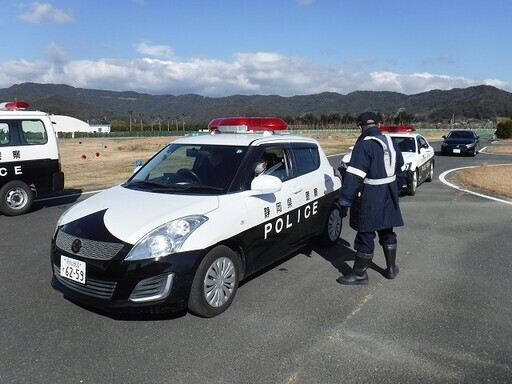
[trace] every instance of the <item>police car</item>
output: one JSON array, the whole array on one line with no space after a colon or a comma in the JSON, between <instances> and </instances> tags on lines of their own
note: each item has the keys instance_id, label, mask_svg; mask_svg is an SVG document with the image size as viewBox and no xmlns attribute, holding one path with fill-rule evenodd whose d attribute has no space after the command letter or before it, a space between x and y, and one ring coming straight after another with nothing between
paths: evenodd
<instances>
[{"instance_id":1,"label":"police car","mask_svg":"<svg viewBox=\"0 0 512 384\"><path fill-rule=\"evenodd\" d=\"M64 175L61 170L61 166L57 139L50 118L46 113L37 111L28 111L29 104L22 102L2 102L0 106L0 213L11 216L23 214L30 210L33 201L35 197L58 191L64 188Z\"/></svg>"},{"instance_id":2,"label":"police car","mask_svg":"<svg viewBox=\"0 0 512 384\"><path fill-rule=\"evenodd\" d=\"M406 175L402 189L402 193L412 195L416 195L417 187L424 181L431 182L434 176L435 153L434 149L423 136L415 132L414 128L410 126L381 126L381 131L391 137L393 141L397 143L402 153L404 159ZM349 151L342 159L339 168L340 173L343 175L350 161L351 154Z\"/></svg>"},{"instance_id":3,"label":"police car","mask_svg":"<svg viewBox=\"0 0 512 384\"><path fill-rule=\"evenodd\" d=\"M334 245L340 236L342 219L337 200L341 184L338 171L333 168L318 143L313 139L278 133L284 122L274 125L274 132L266 131L272 121L241 118L214 124L211 134L181 138L172 142L141 167L127 182L95 195L71 207L59 220L52 240L51 261L53 272L52 286L65 295L87 305L109 311L175 311L187 308L198 316L211 317L224 312L233 301L240 281L298 250L312 240L319 239L325 245ZM254 172L263 157L267 159L266 170L258 175Z\"/></svg>"}]
</instances>

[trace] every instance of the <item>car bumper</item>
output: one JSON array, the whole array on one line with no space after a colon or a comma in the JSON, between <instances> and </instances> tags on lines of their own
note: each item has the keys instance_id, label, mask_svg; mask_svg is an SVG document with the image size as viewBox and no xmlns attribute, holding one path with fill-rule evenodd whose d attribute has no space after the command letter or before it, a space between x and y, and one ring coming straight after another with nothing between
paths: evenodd
<instances>
[{"instance_id":1,"label":"car bumper","mask_svg":"<svg viewBox=\"0 0 512 384\"><path fill-rule=\"evenodd\" d=\"M113 259L105 261L82 258L62 251L52 244L51 262L53 275L51 284L53 288L59 291L69 298L85 305L109 312L127 313L148 312L173 312L180 311L186 308L193 278L203 252L197 251L174 254L157 260L148 260L128 261ZM66 256L86 263L86 276L85 285L60 275L61 256Z\"/></svg>"},{"instance_id":2,"label":"car bumper","mask_svg":"<svg viewBox=\"0 0 512 384\"><path fill-rule=\"evenodd\" d=\"M444 155L463 155L461 156L467 155L471 155L475 153L476 147L466 148L459 148L445 147L441 147L441 153Z\"/></svg>"}]
</instances>

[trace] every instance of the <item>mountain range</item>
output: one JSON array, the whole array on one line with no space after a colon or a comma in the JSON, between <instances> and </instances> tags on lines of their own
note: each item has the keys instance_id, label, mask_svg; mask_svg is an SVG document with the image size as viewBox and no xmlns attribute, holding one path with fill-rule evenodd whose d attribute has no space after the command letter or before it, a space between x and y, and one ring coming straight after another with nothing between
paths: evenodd
<instances>
[{"instance_id":1,"label":"mountain range","mask_svg":"<svg viewBox=\"0 0 512 384\"><path fill-rule=\"evenodd\" d=\"M388 115L396 114L399 109L414 117L414 121L442 122L453 118L460 120L474 119L495 121L498 117L512 117L512 93L490 86L482 85L460 89L444 90L436 90L410 95L387 91L357 91L344 95L332 92L286 97L275 95L235 95L215 98L194 94L176 95L153 95L128 91L114 91L77 88L61 84L21 83L0 90L0 101L25 101L30 104L30 108L45 111L52 114L68 115L93 123L109 123L116 120L128 121L130 116L135 119L184 119L188 122L197 123L206 123L215 117L234 116L261 116L296 117L311 114L319 118L323 115L337 114L344 115L356 115L362 111L371 110Z\"/></svg>"}]
</instances>

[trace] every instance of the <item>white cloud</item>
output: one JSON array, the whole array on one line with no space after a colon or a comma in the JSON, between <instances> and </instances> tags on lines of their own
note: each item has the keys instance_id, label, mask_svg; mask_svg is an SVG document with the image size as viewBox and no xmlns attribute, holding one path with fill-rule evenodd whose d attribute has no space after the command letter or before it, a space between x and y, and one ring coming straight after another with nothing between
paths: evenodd
<instances>
[{"instance_id":1,"label":"white cloud","mask_svg":"<svg viewBox=\"0 0 512 384\"><path fill-rule=\"evenodd\" d=\"M160 58L171 58L173 55L173 51L171 47L164 45L150 45L144 42L136 45L136 51L141 54L155 57Z\"/></svg>"},{"instance_id":2,"label":"white cloud","mask_svg":"<svg viewBox=\"0 0 512 384\"><path fill-rule=\"evenodd\" d=\"M53 43L48 49L51 54L51 60L47 61L28 62L24 60L4 62L0 63L0 87L8 87L16 83L31 82L68 84L72 86L92 89L129 90L154 94L178 94L193 93L214 97L242 94L249 95L260 94L265 95L272 94L287 96L313 94L327 91L345 94L358 90L393 91L409 94L414 94L435 89L463 88L474 85L487 84L511 91L512 85L496 79L490 79L479 82L471 79L426 73L401 74L387 71L361 72L348 73L337 67L320 65L298 57L289 57L273 53L264 52L235 54L232 61L223 61L212 59L195 59L187 61L181 61L147 58L128 60L113 59L91 60L67 60L66 53ZM164 49L160 53L171 54L171 51ZM147 45L149 52L152 46Z\"/></svg>"},{"instance_id":3,"label":"white cloud","mask_svg":"<svg viewBox=\"0 0 512 384\"><path fill-rule=\"evenodd\" d=\"M63 23L70 23L74 22L74 18L72 12L66 12L62 10L54 8L51 4L47 3L40 3L36 2L31 5L30 11L20 14L20 19L27 22L35 24L40 24L46 22L50 22L62 24Z\"/></svg>"}]
</instances>

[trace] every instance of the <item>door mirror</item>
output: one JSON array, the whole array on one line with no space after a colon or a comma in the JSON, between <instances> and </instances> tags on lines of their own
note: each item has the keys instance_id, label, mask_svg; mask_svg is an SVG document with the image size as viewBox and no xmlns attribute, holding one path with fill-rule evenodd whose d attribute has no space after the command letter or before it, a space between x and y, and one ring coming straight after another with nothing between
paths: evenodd
<instances>
[{"instance_id":1,"label":"door mirror","mask_svg":"<svg viewBox=\"0 0 512 384\"><path fill-rule=\"evenodd\" d=\"M282 188L282 181L277 177L269 175L261 175L254 178L251 183L251 190L257 192L261 194L267 194L279 192Z\"/></svg>"}]
</instances>

